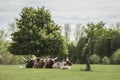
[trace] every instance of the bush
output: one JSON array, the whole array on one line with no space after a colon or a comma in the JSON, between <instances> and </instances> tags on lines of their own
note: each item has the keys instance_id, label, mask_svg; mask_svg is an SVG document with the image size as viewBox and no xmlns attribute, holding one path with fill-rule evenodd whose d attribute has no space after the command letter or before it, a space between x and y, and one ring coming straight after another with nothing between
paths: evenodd
<instances>
[{"instance_id":1,"label":"bush","mask_svg":"<svg viewBox=\"0 0 120 80\"><path fill-rule=\"evenodd\" d=\"M102 59L102 64L110 64L110 59L106 56L105 55Z\"/></svg>"},{"instance_id":2,"label":"bush","mask_svg":"<svg viewBox=\"0 0 120 80\"><path fill-rule=\"evenodd\" d=\"M24 62L21 56L17 55L15 55L8 53L4 53L4 55L1 55L0 53L0 64L23 64Z\"/></svg>"},{"instance_id":3,"label":"bush","mask_svg":"<svg viewBox=\"0 0 120 80\"><path fill-rule=\"evenodd\" d=\"M100 57L96 54L94 54L90 56L90 59L91 63L95 64L99 64L100 62Z\"/></svg>"},{"instance_id":4,"label":"bush","mask_svg":"<svg viewBox=\"0 0 120 80\"><path fill-rule=\"evenodd\" d=\"M113 54L111 58L112 62L116 64L120 64L120 49L117 49Z\"/></svg>"}]
</instances>

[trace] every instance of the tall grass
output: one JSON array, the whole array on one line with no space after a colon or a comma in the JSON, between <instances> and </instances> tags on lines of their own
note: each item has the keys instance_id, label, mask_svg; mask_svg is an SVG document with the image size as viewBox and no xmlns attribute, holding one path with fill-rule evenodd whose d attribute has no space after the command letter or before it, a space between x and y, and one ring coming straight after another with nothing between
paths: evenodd
<instances>
[{"instance_id":1,"label":"tall grass","mask_svg":"<svg viewBox=\"0 0 120 80\"><path fill-rule=\"evenodd\" d=\"M19 65L0 65L0 80L120 80L120 65L92 65L92 71L89 72L85 71L81 71L80 68L83 69L85 68L85 65L80 65L81 64L77 65L73 65L71 70L67 70L55 69L33 69L19 68Z\"/></svg>"}]
</instances>

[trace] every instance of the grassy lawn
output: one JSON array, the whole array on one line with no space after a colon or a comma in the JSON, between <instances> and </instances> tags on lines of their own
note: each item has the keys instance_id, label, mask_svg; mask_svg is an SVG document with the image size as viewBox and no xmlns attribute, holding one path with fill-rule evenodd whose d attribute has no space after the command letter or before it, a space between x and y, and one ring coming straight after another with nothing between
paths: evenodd
<instances>
[{"instance_id":1,"label":"grassy lawn","mask_svg":"<svg viewBox=\"0 0 120 80\"><path fill-rule=\"evenodd\" d=\"M0 80L120 80L120 65L91 65L93 71L88 72L86 71L81 71L80 68L84 69L85 67L85 65L80 65L80 64L78 65L73 65L71 70L67 70L55 69L31 69L21 68L17 67L20 65L0 65Z\"/></svg>"}]
</instances>

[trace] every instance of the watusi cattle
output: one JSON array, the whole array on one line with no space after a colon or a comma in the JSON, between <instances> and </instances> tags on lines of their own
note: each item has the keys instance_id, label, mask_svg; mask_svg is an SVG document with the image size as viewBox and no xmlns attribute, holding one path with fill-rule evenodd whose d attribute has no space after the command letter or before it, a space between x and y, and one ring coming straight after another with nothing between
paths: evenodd
<instances>
[{"instance_id":1,"label":"watusi cattle","mask_svg":"<svg viewBox=\"0 0 120 80\"><path fill-rule=\"evenodd\" d=\"M45 64L44 60L36 59L35 63L34 64L34 68L44 68Z\"/></svg>"},{"instance_id":2,"label":"watusi cattle","mask_svg":"<svg viewBox=\"0 0 120 80\"><path fill-rule=\"evenodd\" d=\"M24 60L26 60L26 68L52 68L65 69L71 69L72 64L68 58L64 61L60 62L56 62L54 61L58 58L57 57L52 59L50 58L45 59L47 60L43 59L45 60L39 58L33 59L32 58L26 59L24 57Z\"/></svg>"},{"instance_id":3,"label":"watusi cattle","mask_svg":"<svg viewBox=\"0 0 120 80\"><path fill-rule=\"evenodd\" d=\"M55 62L51 59L47 61L45 67L46 68L52 68L52 67L54 63Z\"/></svg>"},{"instance_id":4,"label":"watusi cattle","mask_svg":"<svg viewBox=\"0 0 120 80\"><path fill-rule=\"evenodd\" d=\"M57 58L47 60L45 66L45 68L53 68L53 66L55 62L55 60L58 58L56 57Z\"/></svg>"},{"instance_id":5,"label":"watusi cattle","mask_svg":"<svg viewBox=\"0 0 120 80\"><path fill-rule=\"evenodd\" d=\"M64 61L60 62L58 62L54 63L53 68L62 69L71 69L72 64L68 58Z\"/></svg>"},{"instance_id":6,"label":"watusi cattle","mask_svg":"<svg viewBox=\"0 0 120 80\"><path fill-rule=\"evenodd\" d=\"M33 60L27 60L26 64L26 68L33 68L34 64L35 61Z\"/></svg>"},{"instance_id":7,"label":"watusi cattle","mask_svg":"<svg viewBox=\"0 0 120 80\"><path fill-rule=\"evenodd\" d=\"M23 59L26 63L26 68L33 68L35 60L31 58L27 58L27 59L23 57L22 56Z\"/></svg>"}]
</instances>

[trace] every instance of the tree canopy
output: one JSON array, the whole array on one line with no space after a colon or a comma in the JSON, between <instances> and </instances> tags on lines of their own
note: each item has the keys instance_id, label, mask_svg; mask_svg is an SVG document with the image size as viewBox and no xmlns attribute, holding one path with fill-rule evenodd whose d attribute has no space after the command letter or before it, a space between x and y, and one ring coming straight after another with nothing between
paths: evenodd
<instances>
[{"instance_id":1,"label":"tree canopy","mask_svg":"<svg viewBox=\"0 0 120 80\"><path fill-rule=\"evenodd\" d=\"M20 14L20 18L17 18L16 21L16 25L18 29L19 30L15 32L12 34L13 38L12 36L13 43L12 41L10 48L9 46L9 51L13 54L20 55L24 55L33 54L38 56L47 55L57 55L67 53L67 49L66 44L62 35L61 36L60 28L61 27L56 24L55 24L51 17L49 10L46 10L44 7L40 8L27 7L23 8L21 13Z\"/></svg>"}]
</instances>

